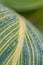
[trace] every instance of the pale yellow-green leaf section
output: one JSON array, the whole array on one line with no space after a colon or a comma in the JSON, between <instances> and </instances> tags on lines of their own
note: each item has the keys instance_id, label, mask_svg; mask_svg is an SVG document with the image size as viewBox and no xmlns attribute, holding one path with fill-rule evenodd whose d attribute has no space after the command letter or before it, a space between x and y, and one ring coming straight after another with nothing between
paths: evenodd
<instances>
[{"instance_id":1,"label":"pale yellow-green leaf section","mask_svg":"<svg viewBox=\"0 0 43 65\"><path fill-rule=\"evenodd\" d=\"M2 5L0 5L0 65L43 65L43 33L41 33L40 30L39 32L37 28L36 28L28 21L23 17L15 12L16 11L13 11L10 9Z\"/></svg>"}]
</instances>

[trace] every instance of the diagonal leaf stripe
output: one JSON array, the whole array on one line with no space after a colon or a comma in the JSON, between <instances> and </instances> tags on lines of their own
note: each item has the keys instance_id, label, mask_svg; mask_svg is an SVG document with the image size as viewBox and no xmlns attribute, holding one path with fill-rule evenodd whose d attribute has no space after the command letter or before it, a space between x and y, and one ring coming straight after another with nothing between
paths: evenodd
<instances>
[{"instance_id":1,"label":"diagonal leaf stripe","mask_svg":"<svg viewBox=\"0 0 43 65\"><path fill-rule=\"evenodd\" d=\"M42 33L36 28L28 21L25 19L20 15L8 8L2 5L0 5L0 65L43 65L43 33Z\"/></svg>"}]
</instances>

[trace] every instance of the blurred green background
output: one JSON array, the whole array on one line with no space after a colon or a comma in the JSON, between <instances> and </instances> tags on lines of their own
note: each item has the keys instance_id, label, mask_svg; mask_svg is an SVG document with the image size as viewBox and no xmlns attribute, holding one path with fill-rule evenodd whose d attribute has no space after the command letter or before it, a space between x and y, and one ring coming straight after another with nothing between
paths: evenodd
<instances>
[{"instance_id":1,"label":"blurred green background","mask_svg":"<svg viewBox=\"0 0 43 65\"><path fill-rule=\"evenodd\" d=\"M1 3L12 9L16 11L20 14L22 15L28 20L34 24L37 28L43 32L43 0L0 0L0 4Z\"/></svg>"}]
</instances>

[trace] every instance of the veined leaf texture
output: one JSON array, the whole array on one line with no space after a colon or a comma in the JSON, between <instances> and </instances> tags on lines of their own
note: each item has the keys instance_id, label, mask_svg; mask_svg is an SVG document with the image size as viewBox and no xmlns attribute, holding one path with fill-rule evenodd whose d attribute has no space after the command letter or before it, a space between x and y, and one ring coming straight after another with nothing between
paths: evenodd
<instances>
[{"instance_id":1,"label":"veined leaf texture","mask_svg":"<svg viewBox=\"0 0 43 65\"><path fill-rule=\"evenodd\" d=\"M39 30L38 32L38 29L33 26L30 22L23 17L17 13L6 7L0 4L0 65L43 65L43 32L42 34Z\"/></svg>"}]
</instances>

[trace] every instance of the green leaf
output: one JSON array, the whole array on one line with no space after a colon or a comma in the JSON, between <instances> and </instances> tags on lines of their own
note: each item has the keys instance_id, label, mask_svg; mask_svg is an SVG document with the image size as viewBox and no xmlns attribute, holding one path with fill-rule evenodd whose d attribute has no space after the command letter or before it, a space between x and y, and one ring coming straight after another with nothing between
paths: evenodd
<instances>
[{"instance_id":1,"label":"green leaf","mask_svg":"<svg viewBox=\"0 0 43 65\"><path fill-rule=\"evenodd\" d=\"M38 30L37 28L36 28L28 21L22 16L8 8L2 5L0 5L0 65L43 65L43 34L39 31Z\"/></svg>"},{"instance_id":2,"label":"green leaf","mask_svg":"<svg viewBox=\"0 0 43 65\"><path fill-rule=\"evenodd\" d=\"M35 9L43 7L43 0L0 0L0 2L4 3L4 4L13 9L19 12L24 11L32 10Z\"/></svg>"}]
</instances>

